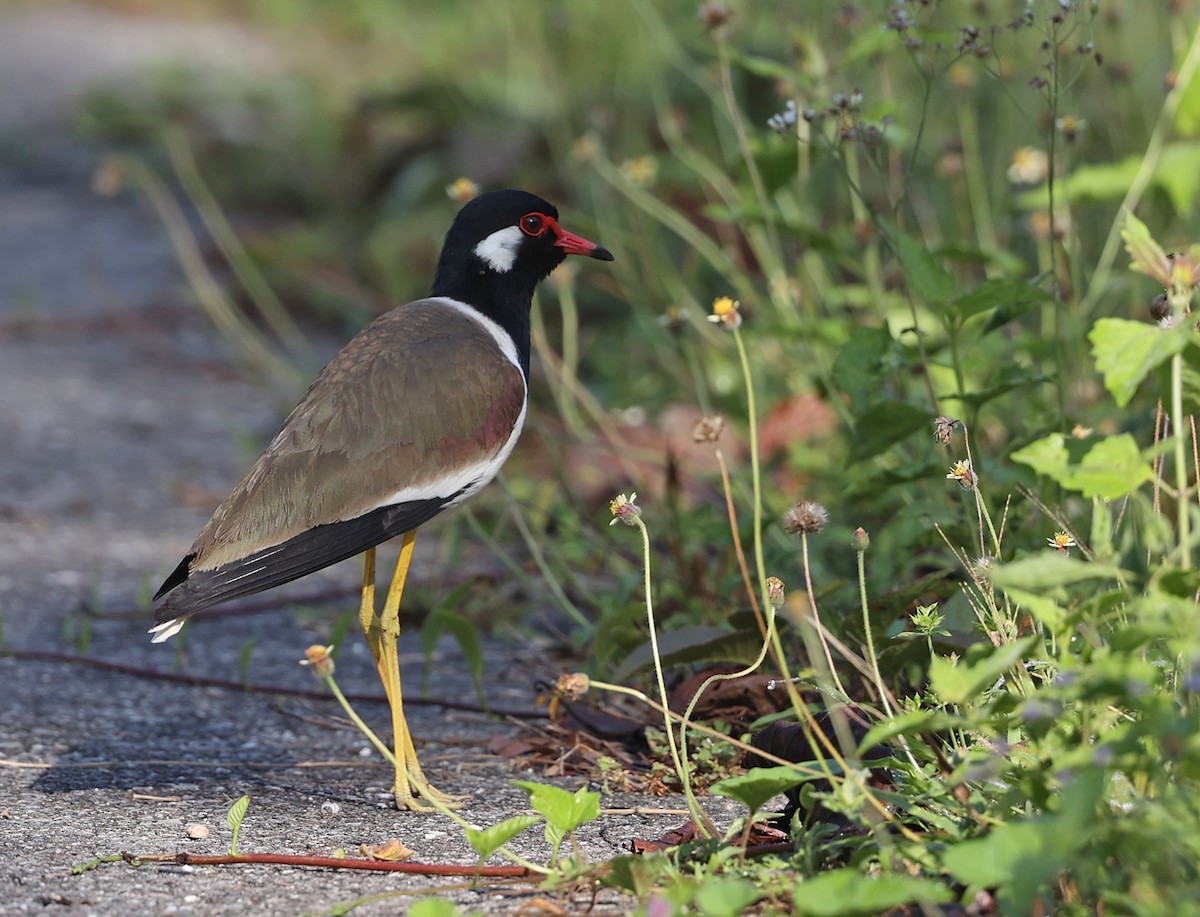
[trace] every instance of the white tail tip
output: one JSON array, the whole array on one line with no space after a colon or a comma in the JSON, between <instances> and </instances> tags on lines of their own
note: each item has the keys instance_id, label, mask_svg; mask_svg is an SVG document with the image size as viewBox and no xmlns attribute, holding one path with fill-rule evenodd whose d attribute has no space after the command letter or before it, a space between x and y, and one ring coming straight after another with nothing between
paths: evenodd
<instances>
[{"instance_id":1,"label":"white tail tip","mask_svg":"<svg viewBox=\"0 0 1200 917\"><path fill-rule=\"evenodd\" d=\"M153 635L152 642L157 644L165 642L180 631L187 620L186 616L168 620L149 629L148 633Z\"/></svg>"}]
</instances>

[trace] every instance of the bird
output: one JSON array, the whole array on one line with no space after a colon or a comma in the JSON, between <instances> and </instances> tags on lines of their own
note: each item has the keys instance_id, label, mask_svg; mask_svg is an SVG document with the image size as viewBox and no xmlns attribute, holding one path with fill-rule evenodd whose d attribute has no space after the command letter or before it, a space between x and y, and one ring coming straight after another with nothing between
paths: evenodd
<instances>
[{"instance_id":1,"label":"bird","mask_svg":"<svg viewBox=\"0 0 1200 917\"><path fill-rule=\"evenodd\" d=\"M153 643L167 641L193 616L219 604L270 589L359 554L365 559L359 623L369 645L390 706L396 763L393 793L397 809L429 810L422 801L458 806L466 800L435 789L422 772L403 710L398 654L399 609L417 529L444 510L466 501L497 475L520 435L527 414L530 362L530 313L535 287L571 254L612 262L611 251L561 227L556 207L530 192L510 189L482 193L462 206L445 236L429 296L392 309L369 323L320 371L266 449L201 531L190 549L157 591ZM375 602L375 547L400 536L400 556L381 611Z\"/></svg>"}]
</instances>

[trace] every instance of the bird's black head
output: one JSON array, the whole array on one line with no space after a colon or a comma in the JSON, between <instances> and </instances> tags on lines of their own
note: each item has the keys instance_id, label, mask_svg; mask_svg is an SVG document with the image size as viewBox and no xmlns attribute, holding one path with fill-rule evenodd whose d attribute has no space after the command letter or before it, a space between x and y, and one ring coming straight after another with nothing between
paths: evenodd
<instances>
[{"instance_id":1,"label":"bird's black head","mask_svg":"<svg viewBox=\"0 0 1200 917\"><path fill-rule=\"evenodd\" d=\"M533 194L518 190L503 190L483 194L468 202L458 213L445 238L432 294L460 299L501 324L513 336L527 363L529 311L534 288L571 253L611 262L613 255L605 248L563 229L558 222L558 211L552 204Z\"/></svg>"},{"instance_id":2,"label":"bird's black head","mask_svg":"<svg viewBox=\"0 0 1200 917\"><path fill-rule=\"evenodd\" d=\"M442 291L467 279L504 288L528 289L528 293L570 254L578 254L601 260L614 260L607 249L567 231L558 224L558 211L553 205L535 195L520 190L502 190L483 194L467 203L459 212L446 236L438 268L434 292L440 295L455 295Z\"/></svg>"}]
</instances>

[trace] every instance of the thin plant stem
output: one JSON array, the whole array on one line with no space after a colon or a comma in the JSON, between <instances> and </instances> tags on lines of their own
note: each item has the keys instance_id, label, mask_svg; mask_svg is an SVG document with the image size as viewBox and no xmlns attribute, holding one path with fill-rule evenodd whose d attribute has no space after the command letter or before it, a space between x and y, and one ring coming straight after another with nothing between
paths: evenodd
<instances>
[{"instance_id":1,"label":"thin plant stem","mask_svg":"<svg viewBox=\"0 0 1200 917\"><path fill-rule=\"evenodd\" d=\"M803 569L808 600L815 624L815 629L826 659L832 681L842 698L846 698L848 695L835 668L825 629L820 620L818 607L812 582L808 543L808 533L802 530L801 535Z\"/></svg>"},{"instance_id":2,"label":"thin plant stem","mask_svg":"<svg viewBox=\"0 0 1200 917\"><path fill-rule=\"evenodd\" d=\"M739 533L728 467L721 450L718 448L714 450L720 470L734 548L745 587L762 636L767 637L768 625L763 617L756 591L753 584Z\"/></svg>"},{"instance_id":3,"label":"thin plant stem","mask_svg":"<svg viewBox=\"0 0 1200 917\"><path fill-rule=\"evenodd\" d=\"M872 633L865 577L865 547L856 548L857 558L858 582L868 656L872 671L874 682L887 716L893 717L894 713L889 700L889 693L885 688L879 666Z\"/></svg>"},{"instance_id":4,"label":"thin plant stem","mask_svg":"<svg viewBox=\"0 0 1200 917\"><path fill-rule=\"evenodd\" d=\"M643 550L643 583L652 656L658 689L664 711L669 708L667 691L662 667L653 608L650 541L648 530L641 518L635 514L632 518L640 533ZM711 820L701 807L695 797L690 778L680 754L670 716L664 715L665 729L672 758L683 789L689 811L701 832L709 837L714 833Z\"/></svg>"}]
</instances>

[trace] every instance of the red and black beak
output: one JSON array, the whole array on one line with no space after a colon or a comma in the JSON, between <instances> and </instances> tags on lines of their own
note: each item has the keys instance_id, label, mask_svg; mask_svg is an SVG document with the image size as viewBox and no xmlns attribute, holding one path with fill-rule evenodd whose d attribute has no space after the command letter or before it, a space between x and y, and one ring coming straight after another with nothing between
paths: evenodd
<instances>
[{"instance_id":1,"label":"red and black beak","mask_svg":"<svg viewBox=\"0 0 1200 917\"><path fill-rule=\"evenodd\" d=\"M563 229L555 224L554 229L557 236L554 244L569 254L583 255L597 260L608 261L614 261L614 256L606 248Z\"/></svg>"}]
</instances>

